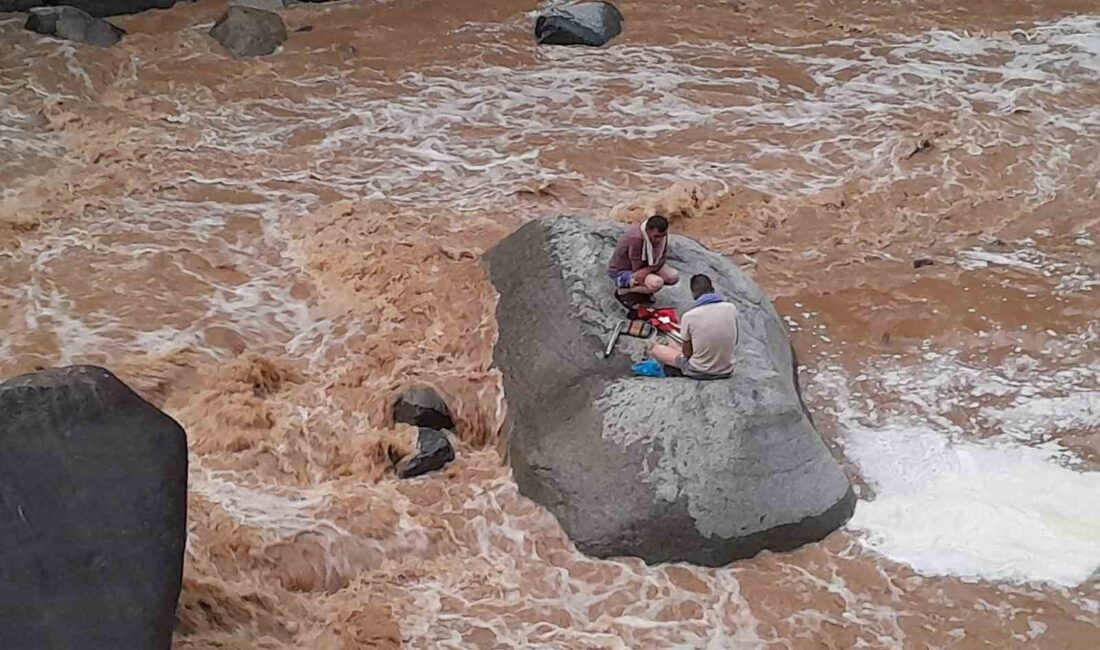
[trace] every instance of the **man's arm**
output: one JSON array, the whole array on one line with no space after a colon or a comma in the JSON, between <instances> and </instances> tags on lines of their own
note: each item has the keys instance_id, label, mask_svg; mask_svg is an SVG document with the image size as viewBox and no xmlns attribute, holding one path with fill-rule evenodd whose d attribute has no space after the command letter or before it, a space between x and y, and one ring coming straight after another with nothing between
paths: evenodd
<instances>
[{"instance_id":1,"label":"man's arm","mask_svg":"<svg viewBox=\"0 0 1100 650\"><path fill-rule=\"evenodd\" d=\"M656 267L646 266L643 255L644 245L644 240L639 239L629 241L628 250L628 254L633 274L634 284L640 284L649 275L656 271Z\"/></svg>"},{"instance_id":2,"label":"man's arm","mask_svg":"<svg viewBox=\"0 0 1100 650\"><path fill-rule=\"evenodd\" d=\"M644 240L637 238L630 241L628 245L628 255L630 260L632 271L636 272L643 271L647 274L654 270L646 267L643 254L644 248Z\"/></svg>"},{"instance_id":3,"label":"man's arm","mask_svg":"<svg viewBox=\"0 0 1100 650\"><path fill-rule=\"evenodd\" d=\"M693 353L693 347L691 337L691 329L690 322L684 321L680 332L683 343L682 348L682 354L686 359L690 359Z\"/></svg>"}]
</instances>

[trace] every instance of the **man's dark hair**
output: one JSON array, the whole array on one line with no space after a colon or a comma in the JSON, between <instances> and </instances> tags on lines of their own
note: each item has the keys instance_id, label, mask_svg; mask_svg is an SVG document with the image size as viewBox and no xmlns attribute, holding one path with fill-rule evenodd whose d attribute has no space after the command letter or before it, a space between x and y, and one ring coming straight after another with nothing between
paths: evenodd
<instances>
[{"instance_id":1,"label":"man's dark hair","mask_svg":"<svg viewBox=\"0 0 1100 650\"><path fill-rule=\"evenodd\" d=\"M653 215L647 221L647 229L654 229L661 233L666 233L669 226L669 222L664 216L658 215Z\"/></svg>"},{"instance_id":2,"label":"man's dark hair","mask_svg":"<svg viewBox=\"0 0 1100 650\"><path fill-rule=\"evenodd\" d=\"M712 281L706 274L697 274L691 277L690 285L692 292L697 294L712 293L714 292Z\"/></svg>"}]
</instances>

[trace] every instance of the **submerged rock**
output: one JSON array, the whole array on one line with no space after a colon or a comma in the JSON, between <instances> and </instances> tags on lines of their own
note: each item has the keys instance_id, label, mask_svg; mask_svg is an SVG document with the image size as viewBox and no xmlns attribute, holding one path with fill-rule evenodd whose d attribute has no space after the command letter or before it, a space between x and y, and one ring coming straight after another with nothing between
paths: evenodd
<instances>
[{"instance_id":1,"label":"submerged rock","mask_svg":"<svg viewBox=\"0 0 1100 650\"><path fill-rule=\"evenodd\" d=\"M131 14L153 9L169 8L175 4L176 0L0 0L0 13L7 12L26 12L37 7L51 7L70 6L81 10L95 17Z\"/></svg>"},{"instance_id":2,"label":"submerged rock","mask_svg":"<svg viewBox=\"0 0 1100 650\"><path fill-rule=\"evenodd\" d=\"M137 395L105 369L89 366L73 366L25 375L0 384L0 640L3 648L49 648L84 649L114 648L169 649L175 619L174 614L181 587L186 534L187 446L185 433L175 421Z\"/></svg>"},{"instance_id":3,"label":"submerged rock","mask_svg":"<svg viewBox=\"0 0 1100 650\"><path fill-rule=\"evenodd\" d=\"M393 417L395 422L433 429L454 429L454 423L449 408L441 396L434 390L428 387L414 387L401 394L393 405Z\"/></svg>"},{"instance_id":4,"label":"submerged rock","mask_svg":"<svg viewBox=\"0 0 1100 650\"><path fill-rule=\"evenodd\" d=\"M779 316L759 287L728 260L688 238L673 236L668 261L686 278L696 273L708 273L720 293L738 305L740 334L734 376L716 381L632 377L629 366L642 356L644 341L624 340L609 359L602 358L605 340L623 315L606 278L606 263L624 226L613 222L561 217L531 221L487 253L492 281L501 295L497 309L499 338L494 350L495 365L503 372L507 415L505 426L509 457L521 492L551 510L582 552L601 557L631 555L650 562L683 561L716 567L767 549L782 551L821 539L849 519L856 499L849 483L804 412L797 386L791 346ZM686 281L661 291L657 302L683 309L691 304Z\"/></svg>"},{"instance_id":5,"label":"submerged rock","mask_svg":"<svg viewBox=\"0 0 1100 650\"><path fill-rule=\"evenodd\" d=\"M236 6L250 8L272 12L279 11L286 8L286 4L284 0L230 0L227 6Z\"/></svg>"},{"instance_id":6,"label":"submerged rock","mask_svg":"<svg viewBox=\"0 0 1100 650\"><path fill-rule=\"evenodd\" d=\"M26 29L41 34L102 47L108 47L118 43L126 33L123 29L93 16L82 10L69 6L33 9L25 24Z\"/></svg>"},{"instance_id":7,"label":"submerged rock","mask_svg":"<svg viewBox=\"0 0 1100 650\"><path fill-rule=\"evenodd\" d=\"M273 53L287 38L286 28L281 18L273 12L239 6L230 6L208 33L236 58L267 55Z\"/></svg>"},{"instance_id":8,"label":"submerged rock","mask_svg":"<svg viewBox=\"0 0 1100 650\"><path fill-rule=\"evenodd\" d=\"M596 47L602 46L621 33L623 16L615 6L607 2L588 2L568 6L551 8L537 17L535 28L535 36L538 44L559 45L580 45Z\"/></svg>"},{"instance_id":9,"label":"submerged rock","mask_svg":"<svg viewBox=\"0 0 1100 650\"><path fill-rule=\"evenodd\" d=\"M453 447L446 432L422 427L418 431L416 449L397 463L395 468L399 478L410 478L441 469L447 464L455 459Z\"/></svg>"}]
</instances>

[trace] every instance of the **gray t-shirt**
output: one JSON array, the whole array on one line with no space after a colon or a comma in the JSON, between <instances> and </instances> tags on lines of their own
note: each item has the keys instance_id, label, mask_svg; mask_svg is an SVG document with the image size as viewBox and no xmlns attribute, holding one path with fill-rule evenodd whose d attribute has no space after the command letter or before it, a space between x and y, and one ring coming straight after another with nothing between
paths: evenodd
<instances>
[{"instance_id":1,"label":"gray t-shirt","mask_svg":"<svg viewBox=\"0 0 1100 650\"><path fill-rule=\"evenodd\" d=\"M691 341L693 350L686 369L691 374L714 375L727 375L732 372L734 365L734 350L738 335L737 326L737 309L732 302L717 302L693 308L684 314L681 324L681 334L685 342Z\"/></svg>"}]
</instances>

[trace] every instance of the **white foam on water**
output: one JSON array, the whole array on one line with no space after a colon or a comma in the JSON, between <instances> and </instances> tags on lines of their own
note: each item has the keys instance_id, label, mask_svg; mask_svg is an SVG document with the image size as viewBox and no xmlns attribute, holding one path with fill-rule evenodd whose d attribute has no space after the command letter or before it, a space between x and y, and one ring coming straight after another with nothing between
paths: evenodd
<instances>
[{"instance_id":1,"label":"white foam on water","mask_svg":"<svg viewBox=\"0 0 1100 650\"><path fill-rule=\"evenodd\" d=\"M190 122L200 141L178 138L158 121L123 135L123 143L148 145L164 159L162 185L207 184L254 192L264 200L246 211L261 214L266 241L234 249L211 241L223 215L246 209L228 202L120 199L104 219L105 232L140 232L155 223L160 240L132 247L112 242L110 253L131 257L172 251L180 240L202 243L204 257L236 263L253 280L234 288L211 282L205 311L192 327L173 329L164 322L142 323L147 332L128 339L126 317L98 319L67 313L68 296L32 305L41 327L53 330L71 360L108 341L129 351L173 340L195 344L210 323L227 324L251 338L286 341L302 331L316 330L319 336L295 339L296 349L327 337L305 304L279 288L290 284L284 271L261 263L256 251L286 248L279 224L317 208L320 189L351 196L380 198L421 209L441 203L456 211L512 206L517 189L553 182L583 188L584 200L609 207L627 191L664 185L674 180L715 181L793 195L816 192L860 175L881 183L929 173L951 186L963 162L948 154L918 172L898 162L913 148L910 115L951 109L954 133L936 147L973 150L1026 137L1032 201L1049 199L1067 173L1081 173L1067 152L1086 146L1100 119L1097 105L1061 100L1093 85L1100 56L1096 16L1077 16L1035 26L1027 43L941 31L912 36L884 35L809 45L709 42L659 46L618 43L607 49L541 48L531 54L527 18L507 28L524 32L522 40L503 35L479 40L478 29L498 34L502 25L468 25L474 55L467 61L422 67L397 79L349 79L350 71L328 66L273 83L340 92L294 93L228 102L201 88L190 94L157 98L177 108L164 116ZM0 164L12 169L43 152L65 163L61 134L30 128L34 106L13 105L0 96ZM76 80L55 88L0 81L0 91L26 90L44 102L90 94L91 83L70 45L57 45L46 58ZM98 236L82 224L42 240L32 290L50 294L50 257ZM559 159L563 152L590 149L612 142L614 153L594 175ZM319 142L299 146L294 157L273 156L307 123L324 134ZM1067 267L1061 291L1085 291L1098 281L1088 267ZM767 72L775 64L802 72L820 86L808 93ZM194 169L204 154L242 163L218 170ZM1003 117L1019 108L1030 111L1035 120L1012 128ZM131 65L113 82L123 90L141 81ZM516 66L495 65L483 55L506 51ZM29 56L34 46L17 39L14 49ZM273 191L273 182L301 185L301 189ZM1016 266L1037 264L1033 258L1014 257ZM255 155L265 164L242 164Z\"/></svg>"},{"instance_id":2,"label":"white foam on water","mask_svg":"<svg viewBox=\"0 0 1100 650\"><path fill-rule=\"evenodd\" d=\"M195 466L190 473L189 490L218 505L239 523L265 529L282 538L289 538L300 533L328 530L339 535L351 535L348 531L329 520L322 519L318 514L332 500L332 491L322 488L279 488L270 486L266 489L248 487L240 483L240 478L231 472L214 472Z\"/></svg>"},{"instance_id":3,"label":"white foam on water","mask_svg":"<svg viewBox=\"0 0 1100 650\"><path fill-rule=\"evenodd\" d=\"M1020 259L1016 256L1000 254L979 250L963 250L957 256L958 262L964 269L973 270L994 265L1000 265L1022 270L1034 272L1038 272L1042 269L1036 264Z\"/></svg>"},{"instance_id":4,"label":"white foam on water","mask_svg":"<svg viewBox=\"0 0 1100 650\"><path fill-rule=\"evenodd\" d=\"M882 409L850 392L850 380L840 368L828 367L817 374L808 390L828 398L839 426L845 456L854 462L875 496L859 502L848 527L858 532L863 545L925 574L954 576L975 580L1049 583L1070 588L1086 581L1100 568L1100 472L1072 469L1078 459L1050 439L1051 433L1097 428L1095 368L1088 365L1052 371L1032 357L1012 357L999 366L980 368L961 363L956 354L927 352L918 365L881 371L868 369L856 381L877 381L879 390L895 394L899 401ZM991 438L977 438L982 423L1000 426Z\"/></svg>"},{"instance_id":5,"label":"white foam on water","mask_svg":"<svg viewBox=\"0 0 1100 650\"><path fill-rule=\"evenodd\" d=\"M340 88L332 97L320 92L298 101L282 97L208 105L210 97L168 98L203 126L201 148L233 155L277 150L306 120L325 135L319 142L307 145L309 169L247 169L251 180L308 180L350 195L371 196L419 206L442 202L459 211L501 206L519 188L546 182L581 182L597 203L615 202L624 189L658 186L682 179L727 181L782 194L810 194L861 175L883 185L916 174L932 174L950 186L964 163L947 156L918 173L900 163L913 148L912 114L950 112L954 134L936 145L979 153L999 143L1021 143L1036 150L1023 163L1034 181L1026 189L1034 202L1048 199L1072 164L1063 152L1085 143L1081 138L1100 117L1100 107L1059 103L1059 95L1076 92L1094 82L1096 18L1070 17L1037 27L1044 37L1025 47L1012 40L939 31L923 35L844 39L816 45L739 44L723 42L679 43L669 46L620 44L605 49L541 48L532 57L526 32L521 42L498 36L501 24L467 25L462 31L494 34L469 48L474 54L502 50L521 63L506 68L474 55L467 61L422 67L391 82L383 79L347 80L347 71L328 67L278 84ZM592 149L594 141L614 144L607 167L623 170L612 178L589 178L555 159L555 152ZM767 73L775 64L802 71L821 86L808 93ZM1020 108L1036 116L1026 125L1006 124L1003 116ZM632 143L645 145L637 155L629 150Z\"/></svg>"},{"instance_id":6,"label":"white foam on water","mask_svg":"<svg viewBox=\"0 0 1100 650\"><path fill-rule=\"evenodd\" d=\"M30 260L31 278L9 294L23 306L24 325L5 337L17 345L45 330L54 335L59 363L70 363L119 354L160 352L186 346L206 350L203 333L212 326L229 328L248 339L269 344L297 339L301 349L303 331L323 332L327 326L313 315L308 300L292 295L297 270L285 258L287 236L276 224L282 218L279 194L263 204L241 206L210 201L192 202L167 199L152 200L120 199L106 218L79 222L58 233L50 229L31 239L14 256ZM176 275L193 280L159 314L146 309L140 322L132 312L142 307L141 286L130 290L133 299L122 305L115 290L152 269L157 260L167 260ZM73 267L73 254L84 260L93 256L103 279L90 287L91 295L69 296L63 283ZM224 232L228 215L245 213L258 221L262 236L241 238ZM187 256L198 256L206 266L224 266L240 273L241 280L225 281L188 267ZM102 299L114 310L81 311L76 299ZM191 312L190 322L181 326L176 310ZM107 280L114 272L125 273L121 280ZM301 202L301 196L286 196L287 202ZM164 295L151 295L145 299L166 300Z\"/></svg>"},{"instance_id":7,"label":"white foam on water","mask_svg":"<svg viewBox=\"0 0 1100 650\"><path fill-rule=\"evenodd\" d=\"M598 581L548 563L535 542L564 537L552 515L545 510L525 508L524 514L510 514L518 497L516 484L504 473L463 499L446 498L446 512L460 516L473 539L449 550L469 565L464 575L443 574L428 580L412 581L403 587L412 595L414 607L401 613L403 640L412 647L467 648L471 644L462 637L463 630L485 628L492 631L498 647L523 648L599 647L628 649L636 647L742 649L767 647L756 631L758 623L742 593L735 568L707 569L676 564L649 566L636 559L602 560L584 557L569 543L569 564L613 569ZM703 593L682 587L670 578L669 568L690 572L706 586ZM665 620L662 611L691 604L699 605L700 618ZM567 611L571 623L564 626L542 615L520 615L541 609ZM632 594L621 613L612 608L593 614L622 591ZM655 588L661 595L655 598L637 598L633 595ZM500 616L478 615L485 608L512 613ZM404 517L399 528L414 524Z\"/></svg>"},{"instance_id":8,"label":"white foam on water","mask_svg":"<svg viewBox=\"0 0 1100 650\"><path fill-rule=\"evenodd\" d=\"M927 427L893 424L883 427L850 427L845 431L844 454L859 465L863 478L877 491L874 500L860 501L848 527L863 532L863 544L920 572L935 575L951 575L972 579L1049 582L1064 586L1081 585L1100 567L1100 472L1077 472L1058 465L1050 451L1005 442L985 443L954 441Z\"/></svg>"},{"instance_id":9,"label":"white foam on water","mask_svg":"<svg viewBox=\"0 0 1100 650\"><path fill-rule=\"evenodd\" d=\"M983 415L1006 434L1025 441L1035 439L1036 434L1077 430L1090 430L1100 431L1100 391L1085 391L1058 397L1020 398L1013 406L1002 409L987 409Z\"/></svg>"}]
</instances>

